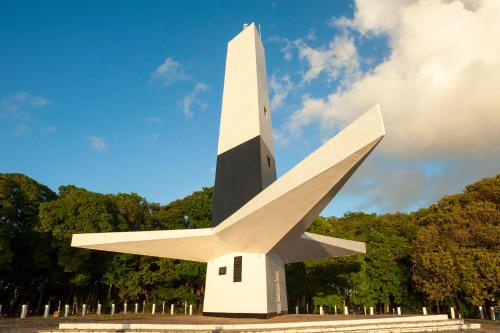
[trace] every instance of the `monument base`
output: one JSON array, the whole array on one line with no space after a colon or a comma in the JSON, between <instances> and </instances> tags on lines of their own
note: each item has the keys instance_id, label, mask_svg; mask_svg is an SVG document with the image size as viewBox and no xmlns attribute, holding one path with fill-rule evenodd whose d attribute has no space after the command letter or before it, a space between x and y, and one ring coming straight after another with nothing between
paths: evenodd
<instances>
[{"instance_id":1,"label":"monument base","mask_svg":"<svg viewBox=\"0 0 500 333\"><path fill-rule=\"evenodd\" d=\"M277 254L246 253L234 252L214 259L208 262L207 269L203 313L208 316L251 318L268 318L278 315L287 313L286 285L284 263Z\"/></svg>"},{"instance_id":2,"label":"monument base","mask_svg":"<svg viewBox=\"0 0 500 333\"><path fill-rule=\"evenodd\" d=\"M288 312L283 312L279 314L277 313L225 313L207 312L203 312L203 316L213 317L228 318L250 318L263 319L267 319L281 315L286 315L287 313Z\"/></svg>"},{"instance_id":3,"label":"monument base","mask_svg":"<svg viewBox=\"0 0 500 333\"><path fill-rule=\"evenodd\" d=\"M249 318L247 324L243 318L235 323L235 319L220 319L220 323L216 323L208 317L185 316L184 322L173 323L173 320L180 316L166 317L158 317L153 321L144 318L141 323L130 323L130 319L125 323L117 321L110 323L59 323L59 330L43 330L38 333L74 333L78 332L103 333L172 332L197 332L201 333L214 332L229 332L233 333L242 332L271 332L269 331L289 333L350 332L366 333L415 332L450 331L480 329L480 324L465 324L463 320L450 320L447 315L409 316L386 317L356 316L355 318L363 317L363 319L343 319L351 317L340 315L336 316L328 315L288 315L266 321L258 322Z\"/></svg>"}]
</instances>

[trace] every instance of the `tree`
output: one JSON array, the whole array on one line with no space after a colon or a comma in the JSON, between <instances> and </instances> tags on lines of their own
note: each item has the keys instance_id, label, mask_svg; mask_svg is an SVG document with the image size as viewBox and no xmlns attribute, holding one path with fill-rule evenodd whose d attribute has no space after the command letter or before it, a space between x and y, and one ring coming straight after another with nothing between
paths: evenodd
<instances>
[{"instance_id":1,"label":"tree","mask_svg":"<svg viewBox=\"0 0 500 333\"><path fill-rule=\"evenodd\" d=\"M149 202L135 193L100 194L70 185L60 187L58 195L45 186L22 174L0 174L0 303L13 305L6 311L17 312L20 304L28 303L30 308L42 311L43 305L52 300L73 301L75 305L132 301L191 303L200 304L204 295L205 264L179 260L79 249L70 247L72 234L86 232L161 230L210 227L213 188L206 188L164 205ZM333 308L346 304L357 312L364 306L378 306L381 311L391 306L404 306L406 310L416 309L431 301L439 306L455 304L464 315L470 307L487 303L500 296L500 175L468 185L463 193L445 197L430 207L411 213L382 214L348 213L339 218L318 217L310 227L311 232L336 237L367 242L367 254L286 265L289 307L311 305Z\"/></svg>"},{"instance_id":2,"label":"tree","mask_svg":"<svg viewBox=\"0 0 500 333\"><path fill-rule=\"evenodd\" d=\"M75 304L97 300L101 282L101 278L112 259L112 255L104 252L73 248L70 246L72 234L79 233L122 231L127 229L127 223L125 219L109 196L91 192L70 185L59 187L59 199L40 205L40 222L39 229L52 237L54 246L57 250L57 262L69 280L69 284L74 291L72 300Z\"/></svg>"},{"instance_id":3,"label":"tree","mask_svg":"<svg viewBox=\"0 0 500 333\"><path fill-rule=\"evenodd\" d=\"M465 303L478 306L493 298L498 297L500 286L500 175L492 178L482 180L474 184L467 186L464 193L445 197L430 207L419 212L418 217L426 227L418 232L412 247L412 278L417 288L426 294L429 299L435 302L438 308L444 302L460 307Z\"/></svg>"},{"instance_id":4,"label":"tree","mask_svg":"<svg viewBox=\"0 0 500 333\"><path fill-rule=\"evenodd\" d=\"M45 289L57 274L54 269L54 264L51 259L54 252L46 235L37 230L39 206L56 198L56 194L47 187L22 174L0 174L0 285L2 292L0 297L9 299L12 308L6 310L11 311L22 302L33 304L33 306L39 308Z\"/></svg>"},{"instance_id":5,"label":"tree","mask_svg":"<svg viewBox=\"0 0 500 333\"><path fill-rule=\"evenodd\" d=\"M290 279L286 280L295 285L300 285L299 290L305 294L301 295L294 295L290 301L306 297L311 297L315 303L327 300L342 298L347 304L357 308L368 306L396 304L401 305L411 292L408 278L410 241L414 236L418 228L417 222L412 216L404 214L389 214L378 216L374 214L356 213L348 213L341 218L317 218L308 230L312 232L329 236L367 242L367 251L366 255L311 261L305 263L302 275L290 271ZM296 282L296 278L302 279ZM302 267L298 265L293 267Z\"/></svg>"}]
</instances>

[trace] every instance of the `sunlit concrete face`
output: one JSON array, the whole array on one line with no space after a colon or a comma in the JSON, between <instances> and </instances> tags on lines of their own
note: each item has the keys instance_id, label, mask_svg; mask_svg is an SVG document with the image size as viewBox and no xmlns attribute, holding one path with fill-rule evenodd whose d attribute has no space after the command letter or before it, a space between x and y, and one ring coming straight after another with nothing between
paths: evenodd
<instances>
[{"instance_id":1,"label":"sunlit concrete face","mask_svg":"<svg viewBox=\"0 0 500 333\"><path fill-rule=\"evenodd\" d=\"M260 253L233 252L209 261L207 267L206 287L203 314L225 316L229 315L236 316L266 316L270 314L279 314L287 311L286 285L285 278L284 264L280 257L273 253L264 254ZM241 267L237 265L235 258L240 259Z\"/></svg>"},{"instance_id":2,"label":"sunlit concrete face","mask_svg":"<svg viewBox=\"0 0 500 333\"><path fill-rule=\"evenodd\" d=\"M379 106L376 105L277 180L264 51L258 29L252 24L229 42L227 55L218 149L215 193L212 215L212 228L201 229L87 234L73 234L72 246L100 250L206 262L207 272L203 310L206 315L265 317L287 312L286 284L284 264L314 259L346 256L365 252L365 243L319 235L306 232L310 225L384 136L385 131Z\"/></svg>"}]
</instances>

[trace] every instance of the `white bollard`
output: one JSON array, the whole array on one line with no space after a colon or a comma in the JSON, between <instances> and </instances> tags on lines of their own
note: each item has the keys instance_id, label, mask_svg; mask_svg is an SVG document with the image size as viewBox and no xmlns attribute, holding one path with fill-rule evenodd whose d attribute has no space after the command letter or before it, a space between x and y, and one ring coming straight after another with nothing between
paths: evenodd
<instances>
[{"instance_id":1,"label":"white bollard","mask_svg":"<svg viewBox=\"0 0 500 333\"><path fill-rule=\"evenodd\" d=\"M450 315L451 319L455 319L455 314L454 307L450 307Z\"/></svg>"},{"instance_id":2,"label":"white bollard","mask_svg":"<svg viewBox=\"0 0 500 333\"><path fill-rule=\"evenodd\" d=\"M484 320L484 316L483 307L481 306L479 306L480 317L483 321Z\"/></svg>"},{"instance_id":3,"label":"white bollard","mask_svg":"<svg viewBox=\"0 0 500 333\"><path fill-rule=\"evenodd\" d=\"M395 313L395 308L393 306L392 310L393 316Z\"/></svg>"},{"instance_id":4,"label":"white bollard","mask_svg":"<svg viewBox=\"0 0 500 333\"><path fill-rule=\"evenodd\" d=\"M490 312L491 320L495 321L496 320L495 315L495 309L494 307L490 307Z\"/></svg>"},{"instance_id":5,"label":"white bollard","mask_svg":"<svg viewBox=\"0 0 500 333\"><path fill-rule=\"evenodd\" d=\"M348 315L349 314L348 311L348 307L346 306L344 306L344 315Z\"/></svg>"},{"instance_id":6,"label":"white bollard","mask_svg":"<svg viewBox=\"0 0 500 333\"><path fill-rule=\"evenodd\" d=\"M115 313L115 306L114 302L111 306L111 315L114 315Z\"/></svg>"},{"instance_id":7,"label":"white bollard","mask_svg":"<svg viewBox=\"0 0 500 333\"><path fill-rule=\"evenodd\" d=\"M85 316L86 314L86 304L83 304L82 307L82 316Z\"/></svg>"},{"instance_id":8,"label":"white bollard","mask_svg":"<svg viewBox=\"0 0 500 333\"><path fill-rule=\"evenodd\" d=\"M162 304L162 314L166 313L165 312L165 301L163 301Z\"/></svg>"},{"instance_id":9,"label":"white bollard","mask_svg":"<svg viewBox=\"0 0 500 333\"><path fill-rule=\"evenodd\" d=\"M138 311L138 303L135 303L135 311L134 311L137 315Z\"/></svg>"},{"instance_id":10,"label":"white bollard","mask_svg":"<svg viewBox=\"0 0 500 333\"><path fill-rule=\"evenodd\" d=\"M69 313L69 306L67 303L65 306L64 313L64 317L68 317Z\"/></svg>"},{"instance_id":11,"label":"white bollard","mask_svg":"<svg viewBox=\"0 0 500 333\"><path fill-rule=\"evenodd\" d=\"M128 305L126 301L124 304L124 314L128 313L127 312L127 309Z\"/></svg>"},{"instance_id":12,"label":"white bollard","mask_svg":"<svg viewBox=\"0 0 500 333\"><path fill-rule=\"evenodd\" d=\"M364 315L366 316L367 315L366 306L364 308Z\"/></svg>"},{"instance_id":13,"label":"white bollard","mask_svg":"<svg viewBox=\"0 0 500 333\"><path fill-rule=\"evenodd\" d=\"M189 315L192 316L193 312L193 306L194 305L190 304L189 309Z\"/></svg>"},{"instance_id":14,"label":"white bollard","mask_svg":"<svg viewBox=\"0 0 500 333\"><path fill-rule=\"evenodd\" d=\"M154 315L156 310L156 305L157 304L153 303L152 308L152 315Z\"/></svg>"},{"instance_id":15,"label":"white bollard","mask_svg":"<svg viewBox=\"0 0 500 333\"><path fill-rule=\"evenodd\" d=\"M309 306L307 302L306 305L306 314L309 314Z\"/></svg>"},{"instance_id":16,"label":"white bollard","mask_svg":"<svg viewBox=\"0 0 500 333\"><path fill-rule=\"evenodd\" d=\"M101 312L102 306L99 302L97 306L97 310L96 314L98 315L101 315Z\"/></svg>"},{"instance_id":17,"label":"white bollard","mask_svg":"<svg viewBox=\"0 0 500 333\"><path fill-rule=\"evenodd\" d=\"M427 311L426 307L424 307L422 308L423 314L423 315L427 315Z\"/></svg>"},{"instance_id":18,"label":"white bollard","mask_svg":"<svg viewBox=\"0 0 500 333\"><path fill-rule=\"evenodd\" d=\"M322 306L320 306L320 315L324 315L324 311Z\"/></svg>"},{"instance_id":19,"label":"white bollard","mask_svg":"<svg viewBox=\"0 0 500 333\"><path fill-rule=\"evenodd\" d=\"M174 304L171 304L170 309L170 314L173 315L174 315Z\"/></svg>"},{"instance_id":20,"label":"white bollard","mask_svg":"<svg viewBox=\"0 0 500 333\"><path fill-rule=\"evenodd\" d=\"M374 309L375 308L371 307L369 309L370 316L371 314L373 317L374 313Z\"/></svg>"},{"instance_id":21,"label":"white bollard","mask_svg":"<svg viewBox=\"0 0 500 333\"><path fill-rule=\"evenodd\" d=\"M142 312L145 313L145 311L146 303L144 299L143 304Z\"/></svg>"},{"instance_id":22,"label":"white bollard","mask_svg":"<svg viewBox=\"0 0 500 333\"><path fill-rule=\"evenodd\" d=\"M337 308L335 304L334 308L334 312L336 316L337 314Z\"/></svg>"},{"instance_id":23,"label":"white bollard","mask_svg":"<svg viewBox=\"0 0 500 333\"><path fill-rule=\"evenodd\" d=\"M400 317L401 313L401 307L397 307L397 313Z\"/></svg>"},{"instance_id":24,"label":"white bollard","mask_svg":"<svg viewBox=\"0 0 500 333\"><path fill-rule=\"evenodd\" d=\"M187 302L185 302L185 308L184 306L185 310L184 315L187 315Z\"/></svg>"},{"instance_id":25,"label":"white bollard","mask_svg":"<svg viewBox=\"0 0 500 333\"><path fill-rule=\"evenodd\" d=\"M299 313L299 308L297 305L295 308L296 315L300 314Z\"/></svg>"},{"instance_id":26,"label":"white bollard","mask_svg":"<svg viewBox=\"0 0 500 333\"><path fill-rule=\"evenodd\" d=\"M25 304L23 305L22 305L20 318L23 319L26 317L27 311L27 305Z\"/></svg>"},{"instance_id":27,"label":"white bollard","mask_svg":"<svg viewBox=\"0 0 500 333\"><path fill-rule=\"evenodd\" d=\"M44 313L43 317L45 318L48 318L49 314L49 312L50 308L48 304L46 306L45 304Z\"/></svg>"}]
</instances>

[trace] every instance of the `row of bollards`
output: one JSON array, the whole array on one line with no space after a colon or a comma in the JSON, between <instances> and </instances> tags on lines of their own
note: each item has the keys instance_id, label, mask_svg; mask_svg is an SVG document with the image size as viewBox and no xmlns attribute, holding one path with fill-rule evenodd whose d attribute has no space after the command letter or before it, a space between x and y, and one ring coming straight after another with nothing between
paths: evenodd
<instances>
[{"instance_id":1,"label":"row of bollards","mask_svg":"<svg viewBox=\"0 0 500 333\"><path fill-rule=\"evenodd\" d=\"M185 301L184 308L184 314L192 316L193 314L193 304L189 304ZM28 309L26 304L21 305L21 311L20 318L23 319L27 316ZM46 304L44 307L43 318L48 318L50 313L50 305ZM64 317L68 317L70 314L70 305L66 304L64 307ZM81 316L85 316L87 313L87 304L82 304ZM102 304L98 303L97 305L96 314L98 315L102 315ZM175 305L170 303L170 315L174 315L175 311ZM134 303L134 312L135 314L139 313L139 303ZM116 307L114 303L111 306L110 314L114 315L116 311ZM152 303L151 314L155 316L156 310L156 304ZM126 314L128 309L128 304L124 302L123 309L123 313ZM165 312L165 306L167 302L163 301L162 306L162 314L166 313ZM142 314L145 312L145 302L143 302ZM0 312L3 306L0 303Z\"/></svg>"},{"instance_id":2,"label":"row of bollards","mask_svg":"<svg viewBox=\"0 0 500 333\"><path fill-rule=\"evenodd\" d=\"M492 320L495 320L495 308L493 307L488 308L490 309L490 318L492 318ZM485 316L483 311L483 307L481 306L479 306L479 310L481 319L485 319Z\"/></svg>"},{"instance_id":3,"label":"row of bollards","mask_svg":"<svg viewBox=\"0 0 500 333\"><path fill-rule=\"evenodd\" d=\"M193 316L193 305L185 302L184 305L184 314L187 315L189 310L189 315ZM22 304L21 309L20 318L22 319L27 316L28 309L26 304ZM48 304L44 306L43 318L48 318L50 311L50 305ZM70 313L70 307L67 303L64 307L64 317L68 317ZM495 307L489 307L491 320L496 320L495 315ZM393 314L402 315L401 307L397 307L392 309ZM455 311L454 307L450 307L450 319L456 319ZM102 305L98 302L96 314L101 316L102 310ZM484 320L485 318L483 307L479 305L480 318ZM82 308L81 315L85 316L87 312L87 305L83 303ZM139 303L134 303L134 313L139 313ZM156 311L156 304L153 303L151 311L152 315L155 315ZM114 315L116 308L114 302L111 306L111 315ZM124 302L123 313L126 314L128 309L128 304ZM174 315L174 304L170 304L170 315ZM325 313L323 306L319 306L319 311L320 315L324 315ZM374 316L374 307L369 307L369 315ZM427 316L427 307L422 307L422 314ZM162 301L162 314L164 314L166 302ZM344 315L348 315L349 311L347 306L344 306ZM299 313L299 307L295 306L295 312L298 316ZM143 301L143 305L142 312L145 313L145 301ZM337 307L335 304L334 309L334 314L337 315ZM367 315L367 307L364 307L364 314ZM2 310L2 304L0 304L0 315ZM59 313L60 307L59 305L57 312ZM307 307L307 314L309 312L308 305Z\"/></svg>"},{"instance_id":4,"label":"row of bollards","mask_svg":"<svg viewBox=\"0 0 500 333\"><path fill-rule=\"evenodd\" d=\"M397 313L398 317L402 315L401 307L397 307L392 309L393 315ZM496 320L495 315L495 308L490 306L490 316L491 320ZM450 319L456 319L455 311L454 307L450 307ZM482 306L478 307L481 319L485 319L485 318ZM319 306L319 314L324 316L325 312L323 306ZM369 306L369 315L374 316L374 308ZM348 307L344 305L344 315L349 315ZM423 306L422 311L423 315L427 315L427 308ZM295 314L298 315L299 313L299 306L295 306ZM337 307L335 304L334 309L334 314L337 315ZM367 315L367 307L364 307L364 315ZM459 313L459 320L461 317Z\"/></svg>"},{"instance_id":5,"label":"row of bollards","mask_svg":"<svg viewBox=\"0 0 500 333\"><path fill-rule=\"evenodd\" d=\"M321 307L320 305L319 309L320 315L324 315L325 313L325 312L322 305ZM346 306L344 306L344 315L348 315L349 313L348 307ZM337 307L335 304L334 309L334 314L337 315ZM370 307L370 314L374 315L373 314L373 307ZM296 308L296 314L299 314L299 309L297 305ZM366 307L364 307L364 312L366 316Z\"/></svg>"}]
</instances>

